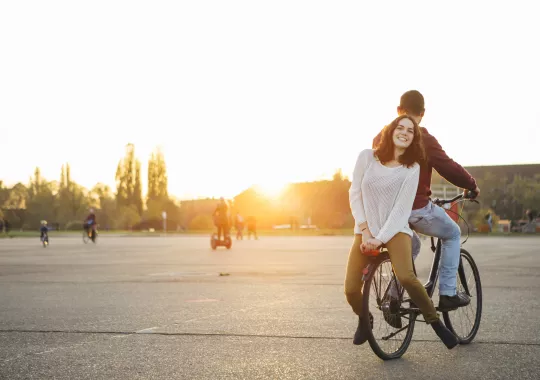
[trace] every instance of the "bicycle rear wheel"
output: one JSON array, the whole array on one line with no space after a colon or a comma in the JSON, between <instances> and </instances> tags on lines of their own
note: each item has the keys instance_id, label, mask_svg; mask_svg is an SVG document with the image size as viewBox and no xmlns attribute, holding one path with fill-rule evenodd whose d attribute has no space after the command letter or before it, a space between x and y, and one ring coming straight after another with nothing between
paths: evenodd
<instances>
[{"instance_id":1,"label":"bicycle rear wheel","mask_svg":"<svg viewBox=\"0 0 540 380\"><path fill-rule=\"evenodd\" d=\"M389 305L388 300L388 293L391 283L396 281L388 253L383 253L372 263L370 271L365 281L363 291L363 313L362 318L364 321L369 320L369 311L373 316L373 328L369 330L368 339L370 345L372 349L378 357L384 360L396 359L402 356L406 351L412 339L416 317L416 314L403 306L403 300L409 298L406 294L402 294L398 301L399 307L399 311L396 318L401 318L401 328L392 327L389 323L385 321L384 314L388 312Z\"/></svg>"},{"instance_id":2,"label":"bicycle rear wheel","mask_svg":"<svg viewBox=\"0 0 540 380\"><path fill-rule=\"evenodd\" d=\"M461 248L461 254L457 278L457 291L466 293L471 299L470 304L453 311L443 313L443 318L446 326L459 337L461 344L469 344L474 338L479 330L482 310L482 291L479 271L470 253Z\"/></svg>"}]
</instances>

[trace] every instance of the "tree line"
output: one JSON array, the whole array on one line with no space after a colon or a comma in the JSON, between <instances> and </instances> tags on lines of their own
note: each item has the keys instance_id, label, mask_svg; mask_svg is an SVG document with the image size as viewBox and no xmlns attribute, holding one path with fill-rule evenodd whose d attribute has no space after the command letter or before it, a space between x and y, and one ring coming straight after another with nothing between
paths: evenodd
<instances>
[{"instance_id":1,"label":"tree line","mask_svg":"<svg viewBox=\"0 0 540 380\"><path fill-rule=\"evenodd\" d=\"M169 226L174 229L179 224L180 206L179 202L169 197L167 171L163 152L158 149L151 154L148 163L148 191L145 198L142 193L141 163L135 154L134 144L127 144L124 157L118 163L115 177L116 183L115 191L105 184L98 183L92 189L87 189L73 181L69 163L62 165L59 180L47 180L41 174L40 167L36 168L28 184L18 183L11 187L6 187L0 180L0 218L7 220L11 228L36 229L42 220L46 220L50 226L69 230L82 228L82 222L92 207L95 211L101 229L161 228L162 212L166 211L170 218Z\"/></svg>"},{"instance_id":2,"label":"tree line","mask_svg":"<svg viewBox=\"0 0 540 380\"><path fill-rule=\"evenodd\" d=\"M168 230L189 229L211 229L213 224L211 215L217 203L216 199L193 200L180 202L169 195L167 169L163 152L157 149L149 156L147 178L147 194L143 197L141 175L141 161L136 157L134 144L127 144L124 156L118 163L115 177L116 185L114 190L100 182L88 190L71 179L71 166L67 163L61 167L59 180L46 180L38 167L27 184L19 183L7 188L0 180L0 219L7 219L13 228L38 229L41 220L47 220L50 226L65 230L82 229L82 222L91 208L95 209L100 229L162 229L162 211L167 212L167 226ZM310 223L322 228L352 228L354 222L350 210L348 196L350 182L338 169L332 180L290 184L279 199L269 199L252 188L243 191L230 202L232 214L240 213L243 217L252 216L257 218L259 228L270 228L277 224L301 225ZM486 214L491 213L495 220L502 219L516 220L525 219L527 210L540 210L540 174L523 175L518 172L501 175L486 169L477 179L482 192L480 199L481 205L465 204L463 215L468 222L476 226L482 224ZM446 183L435 172L433 182Z\"/></svg>"}]
</instances>

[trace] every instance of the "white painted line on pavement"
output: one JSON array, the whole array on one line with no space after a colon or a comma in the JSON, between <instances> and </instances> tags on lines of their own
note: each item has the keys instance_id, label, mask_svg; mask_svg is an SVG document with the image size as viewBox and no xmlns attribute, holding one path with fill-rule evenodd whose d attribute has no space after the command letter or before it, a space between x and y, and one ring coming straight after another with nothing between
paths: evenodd
<instances>
[{"instance_id":1,"label":"white painted line on pavement","mask_svg":"<svg viewBox=\"0 0 540 380\"><path fill-rule=\"evenodd\" d=\"M155 332L152 330L159 328L156 326L154 327L152 327L136 331L135 333L138 334L150 334Z\"/></svg>"}]
</instances>

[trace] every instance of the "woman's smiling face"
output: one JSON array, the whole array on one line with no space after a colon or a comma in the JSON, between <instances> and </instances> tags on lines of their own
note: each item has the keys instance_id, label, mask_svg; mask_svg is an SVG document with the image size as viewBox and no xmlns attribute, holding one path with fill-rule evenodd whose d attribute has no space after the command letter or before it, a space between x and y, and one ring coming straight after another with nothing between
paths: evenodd
<instances>
[{"instance_id":1,"label":"woman's smiling face","mask_svg":"<svg viewBox=\"0 0 540 380\"><path fill-rule=\"evenodd\" d=\"M399 121L393 133L393 142L395 147L405 149L409 147L413 141L414 135L414 125L412 121L408 118L404 118Z\"/></svg>"}]
</instances>

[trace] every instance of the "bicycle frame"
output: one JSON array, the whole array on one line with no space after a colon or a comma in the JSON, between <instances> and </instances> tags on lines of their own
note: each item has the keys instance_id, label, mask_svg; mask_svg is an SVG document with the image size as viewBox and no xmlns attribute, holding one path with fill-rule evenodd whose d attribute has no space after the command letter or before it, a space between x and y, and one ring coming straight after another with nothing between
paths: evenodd
<instances>
[{"instance_id":1,"label":"bicycle frame","mask_svg":"<svg viewBox=\"0 0 540 380\"><path fill-rule=\"evenodd\" d=\"M424 285L425 288L430 298L431 298L433 294L435 289L435 285L438 277L440 260L442 253L442 246L440 238L437 240L437 244L435 246L435 239L431 236L431 249L435 254L432 263L428 280ZM460 279L462 285L467 295L471 295L468 287L462 261L460 257L458 268L458 275Z\"/></svg>"},{"instance_id":2,"label":"bicycle frame","mask_svg":"<svg viewBox=\"0 0 540 380\"><path fill-rule=\"evenodd\" d=\"M439 273L439 267L442 254L442 242L440 238L437 239L437 243L435 245L435 238L431 236L431 249L434 254L428 280L424 285L429 297L432 298ZM470 292L467 285L462 261L460 259L458 267L458 274L466 294L470 296ZM463 198L466 199L471 199L464 196L465 192L449 200L442 200L436 199L432 201L435 205L441 206L448 203L453 203ZM416 268L413 261L413 267L416 275ZM404 289L400 289L402 293Z\"/></svg>"},{"instance_id":3,"label":"bicycle frame","mask_svg":"<svg viewBox=\"0 0 540 380\"><path fill-rule=\"evenodd\" d=\"M428 280L424 285L429 297L431 298L435 290L435 286L438 278L440 261L442 253L442 243L441 238L437 239L437 243L435 245L435 238L431 236L431 249L434 255ZM439 206L449 203L453 203L463 198L475 202L475 200L465 196L465 192L449 200L443 200L435 199L431 202ZM470 292L466 283L466 279L461 259L459 260L458 273L466 294L470 296ZM363 270L363 280L365 281L373 266L371 260ZM404 291L402 287L398 288L399 297L401 298ZM385 297L389 289L390 282L384 293ZM413 268L416 275L416 268L413 260ZM394 272L392 281L396 280Z\"/></svg>"},{"instance_id":4,"label":"bicycle frame","mask_svg":"<svg viewBox=\"0 0 540 380\"><path fill-rule=\"evenodd\" d=\"M432 264L429 275L428 280L424 285L429 297L431 298L433 294L435 289L435 285L438 277L439 271L439 267L442 249L441 239L437 239L437 245L435 245L435 241L433 237L431 237L431 249L434 253Z\"/></svg>"},{"instance_id":5,"label":"bicycle frame","mask_svg":"<svg viewBox=\"0 0 540 380\"><path fill-rule=\"evenodd\" d=\"M435 285L438 277L439 271L439 266L442 253L442 243L440 238L437 239L437 243L436 245L434 237L431 237L431 249L433 253L434 251L434 256L428 280L424 286L430 298L431 298L433 294L435 289ZM470 295L461 258L460 259L458 269L458 274L462 285L467 295L471 296ZM462 198L463 198L463 194L461 194L450 200L442 200L436 199L432 202L438 206L442 206L443 204L452 203Z\"/></svg>"}]
</instances>

